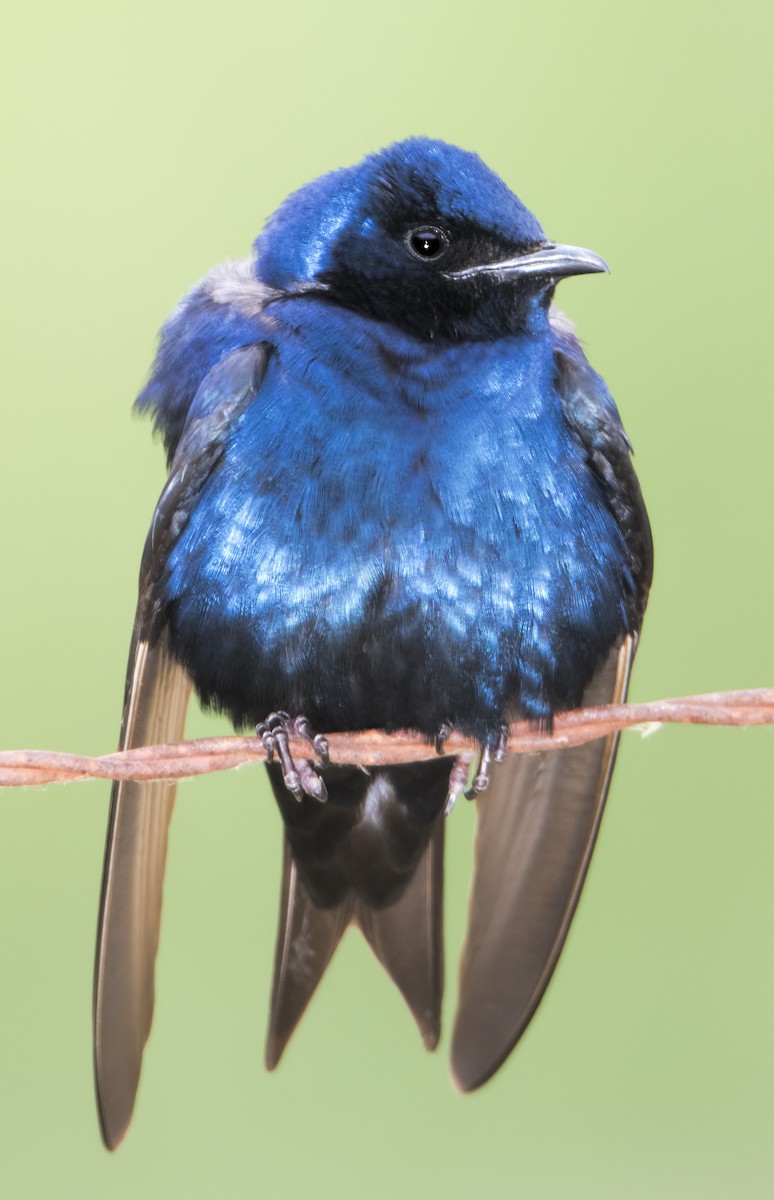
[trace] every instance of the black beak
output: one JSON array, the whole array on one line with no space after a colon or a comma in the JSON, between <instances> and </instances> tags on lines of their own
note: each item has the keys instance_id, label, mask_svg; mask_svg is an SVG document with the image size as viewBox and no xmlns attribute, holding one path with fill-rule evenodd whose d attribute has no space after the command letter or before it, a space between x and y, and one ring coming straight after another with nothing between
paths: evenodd
<instances>
[{"instance_id":1,"label":"black beak","mask_svg":"<svg viewBox=\"0 0 774 1200\"><path fill-rule=\"evenodd\" d=\"M609 267L603 259L592 251L578 247L548 243L537 250L505 260L478 265L454 272L449 272L446 277L450 279L463 279L488 275L504 281L521 277L542 275L548 278L560 278L573 275L601 272L609 273Z\"/></svg>"}]
</instances>

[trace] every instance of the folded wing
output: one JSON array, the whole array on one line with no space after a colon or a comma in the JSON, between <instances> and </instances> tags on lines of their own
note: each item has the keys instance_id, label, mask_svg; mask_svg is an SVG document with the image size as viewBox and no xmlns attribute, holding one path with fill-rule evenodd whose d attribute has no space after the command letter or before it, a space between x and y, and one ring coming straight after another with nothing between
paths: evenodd
<instances>
[{"instance_id":1,"label":"folded wing","mask_svg":"<svg viewBox=\"0 0 774 1200\"><path fill-rule=\"evenodd\" d=\"M132 1114L144 1047L150 1030L154 997L154 965L158 945L168 828L175 797L175 782L120 782L113 785L102 886L95 974L94 1011L94 1062L99 1115L104 1141L111 1150L122 1140ZM182 669L171 659L164 636L151 648L146 640L133 645L129 666L128 693L120 748L176 742L182 738L190 684Z\"/></svg>"},{"instance_id":2,"label":"folded wing","mask_svg":"<svg viewBox=\"0 0 774 1200\"><path fill-rule=\"evenodd\" d=\"M494 774L489 788L479 800L475 868L467 936L460 969L460 996L452 1043L452 1073L461 1091L473 1090L487 1081L513 1049L538 1005L557 962L582 889L602 815L617 747L617 735L573 748L510 756ZM585 692L583 706L624 701L636 641L629 637L610 657Z\"/></svg>"},{"instance_id":3,"label":"folded wing","mask_svg":"<svg viewBox=\"0 0 774 1200\"><path fill-rule=\"evenodd\" d=\"M116 1147L126 1132L134 1105L144 1047L150 1031L154 999L154 965L158 945L168 829L175 797L175 782L148 780L113 784L103 875L94 979L94 1058L97 1099L103 1139L110 1150ZM232 424L255 396L265 369L266 354L262 346L249 346L226 355L207 374L190 405L187 422L172 460L170 476L158 503L146 544L141 570L138 605L127 673L120 749L177 742L182 738L191 683L172 655L164 619L161 587L168 554L183 527L200 491L220 461Z\"/></svg>"}]
</instances>

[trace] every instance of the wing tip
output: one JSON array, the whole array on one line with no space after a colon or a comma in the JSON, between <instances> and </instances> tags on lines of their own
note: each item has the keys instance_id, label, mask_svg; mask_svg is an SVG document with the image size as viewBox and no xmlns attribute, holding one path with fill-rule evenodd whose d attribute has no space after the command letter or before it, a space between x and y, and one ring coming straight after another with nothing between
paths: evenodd
<instances>
[{"instance_id":1,"label":"wing tip","mask_svg":"<svg viewBox=\"0 0 774 1200\"><path fill-rule=\"evenodd\" d=\"M267 1044L264 1051L264 1066L267 1072L273 1072L279 1064L284 1050L284 1046L278 1047Z\"/></svg>"},{"instance_id":2,"label":"wing tip","mask_svg":"<svg viewBox=\"0 0 774 1200\"><path fill-rule=\"evenodd\" d=\"M273 1072L278 1066L283 1056L289 1042L301 1018L302 1012L291 1027L280 1033L270 1026L267 1035L264 1050L264 1067L269 1072Z\"/></svg>"},{"instance_id":3,"label":"wing tip","mask_svg":"<svg viewBox=\"0 0 774 1200\"><path fill-rule=\"evenodd\" d=\"M512 1048L495 1056L487 1055L485 1059L472 1048L460 1046L458 1036L455 1032L450 1059L450 1076L455 1087L462 1095L476 1091L489 1081L505 1062Z\"/></svg>"},{"instance_id":4,"label":"wing tip","mask_svg":"<svg viewBox=\"0 0 774 1200\"><path fill-rule=\"evenodd\" d=\"M113 1153L117 1150L123 1141L129 1126L123 1128L118 1132L114 1134L109 1133L102 1122L100 1122L100 1131L103 1144L105 1148L108 1152Z\"/></svg>"},{"instance_id":5,"label":"wing tip","mask_svg":"<svg viewBox=\"0 0 774 1200\"><path fill-rule=\"evenodd\" d=\"M419 1030L424 1048L429 1052L434 1052L439 1045L441 1033L440 1011L439 1007L421 1017L416 1011L412 1010L412 1014Z\"/></svg>"},{"instance_id":6,"label":"wing tip","mask_svg":"<svg viewBox=\"0 0 774 1200\"><path fill-rule=\"evenodd\" d=\"M114 1152L124 1140L131 1122L134 1106L126 1113L120 1113L109 1116L107 1109L99 1090L99 1084L97 1084L97 1107L100 1133L103 1144L110 1153Z\"/></svg>"},{"instance_id":7,"label":"wing tip","mask_svg":"<svg viewBox=\"0 0 774 1200\"><path fill-rule=\"evenodd\" d=\"M533 911L521 901L518 927L513 923L496 925L488 947L484 944L492 928L492 920L482 926L481 913L498 913L503 894L493 889L491 873L512 865L497 855L501 827L492 824L492 815L505 816L505 809L492 808L492 796L479 811L479 838L467 936L461 966L459 1005L452 1039L451 1076L459 1092L467 1093L481 1087L499 1070L525 1032L552 977L577 906L599 826L614 760L617 737L610 736L587 746L549 753L564 756L553 760L557 777L546 776L540 786L573 802L577 815L569 828L567 871L558 880L548 922L540 908ZM591 685L601 694L586 695L586 703L623 702L637 638L632 635L615 648ZM526 843L535 834L526 807L524 828L512 827ZM489 816L488 843L489 862L482 852L481 823ZM525 776L521 785L537 796L540 783ZM548 761L545 756L534 756L532 764ZM571 789L580 781L583 786L574 797ZM498 794L498 805L503 803L504 794ZM556 840L549 842L553 854ZM507 796L508 806L516 802ZM481 908L479 890L485 902Z\"/></svg>"}]
</instances>

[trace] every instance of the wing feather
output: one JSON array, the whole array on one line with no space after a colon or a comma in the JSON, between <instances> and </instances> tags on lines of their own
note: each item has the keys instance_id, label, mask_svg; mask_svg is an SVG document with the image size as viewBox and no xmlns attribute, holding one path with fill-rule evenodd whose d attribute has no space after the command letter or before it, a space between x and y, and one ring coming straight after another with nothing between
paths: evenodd
<instances>
[{"instance_id":1,"label":"wing feather","mask_svg":"<svg viewBox=\"0 0 774 1200\"><path fill-rule=\"evenodd\" d=\"M96 958L94 1001L94 1062L99 1115L104 1142L114 1149L124 1136L132 1114L139 1078L143 1049L149 1035L154 1001L154 965L158 945L168 829L175 797L175 782L154 781L146 782L118 782L113 785L103 877ZM169 653L166 634L153 646L139 640L133 645L128 670L126 703L120 748L176 742L183 737L185 715L191 687L188 678Z\"/></svg>"},{"instance_id":2,"label":"wing feather","mask_svg":"<svg viewBox=\"0 0 774 1200\"><path fill-rule=\"evenodd\" d=\"M452 1044L452 1074L463 1092L478 1088L497 1070L523 1033L546 988L562 948L583 885L603 811L618 742L617 735L572 748L510 757L494 774L488 791L479 799L475 868L467 936L460 967L460 996ZM587 689L583 703L589 705L624 701L636 640L630 637L611 655Z\"/></svg>"},{"instance_id":3,"label":"wing feather","mask_svg":"<svg viewBox=\"0 0 774 1200\"><path fill-rule=\"evenodd\" d=\"M175 797L174 781L121 782L113 785L104 864L94 980L94 1057L97 1098L103 1140L113 1150L124 1136L133 1111L144 1046L150 1031L154 999L154 966L158 947L168 828ZM243 346L222 357L207 373L187 409L187 418L172 459L170 475L157 505L145 547L140 575L139 599L127 672L120 749L175 742L182 738L191 682L172 654L164 618L162 587L168 555L183 528L203 486L220 462L233 424L255 397L264 374L268 355L264 345Z\"/></svg>"}]
</instances>

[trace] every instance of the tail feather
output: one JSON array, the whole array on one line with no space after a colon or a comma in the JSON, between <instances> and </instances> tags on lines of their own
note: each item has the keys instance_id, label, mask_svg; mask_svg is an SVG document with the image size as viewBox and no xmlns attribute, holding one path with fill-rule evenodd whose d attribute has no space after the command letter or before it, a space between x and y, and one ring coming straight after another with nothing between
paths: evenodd
<instances>
[{"instance_id":1,"label":"tail feather","mask_svg":"<svg viewBox=\"0 0 774 1200\"><path fill-rule=\"evenodd\" d=\"M320 908L309 897L300 878L288 844L285 839L280 915L276 948L269 1023L265 1052L266 1069L272 1070L276 1067L291 1036L325 971L352 917L354 901L349 895L341 903L329 908Z\"/></svg>"},{"instance_id":2,"label":"tail feather","mask_svg":"<svg viewBox=\"0 0 774 1200\"><path fill-rule=\"evenodd\" d=\"M430 841L420 863L406 889L394 903L383 909L374 909L357 900L355 906L354 918L375 954L402 994L419 1028L425 1047L429 1050L436 1049L440 1036L441 1005L443 990L443 874L444 821L441 815L436 821Z\"/></svg>"},{"instance_id":3,"label":"tail feather","mask_svg":"<svg viewBox=\"0 0 774 1200\"><path fill-rule=\"evenodd\" d=\"M357 923L377 957L406 1000L427 1048L434 1049L439 1039L443 975L443 876L444 808L448 779L448 763L439 761L373 771L367 775L352 768L333 768L326 775L328 803L306 798L300 804L286 793L277 769L269 768L273 788L286 825L282 893L266 1054L266 1066L273 1070L312 996L348 924Z\"/></svg>"}]
</instances>

